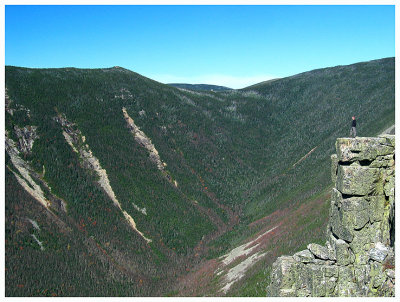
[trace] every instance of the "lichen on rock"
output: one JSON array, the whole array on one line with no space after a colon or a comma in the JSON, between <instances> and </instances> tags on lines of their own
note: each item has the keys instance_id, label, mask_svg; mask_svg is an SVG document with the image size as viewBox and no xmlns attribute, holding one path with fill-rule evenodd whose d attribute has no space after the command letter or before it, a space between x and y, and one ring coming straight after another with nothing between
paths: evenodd
<instances>
[{"instance_id":1,"label":"lichen on rock","mask_svg":"<svg viewBox=\"0 0 400 302\"><path fill-rule=\"evenodd\" d=\"M337 154L331 157L332 161L332 179L336 186L332 189L331 204L327 234L328 240L324 246L312 243L307 246L308 250L299 252L291 256L282 256L277 259L272 268L271 282L267 289L267 296L312 296L316 297L327 296L395 296L394 245L394 205L395 163L394 159L395 145L394 135L384 135L376 138L339 138L336 143Z\"/></svg>"}]
</instances>

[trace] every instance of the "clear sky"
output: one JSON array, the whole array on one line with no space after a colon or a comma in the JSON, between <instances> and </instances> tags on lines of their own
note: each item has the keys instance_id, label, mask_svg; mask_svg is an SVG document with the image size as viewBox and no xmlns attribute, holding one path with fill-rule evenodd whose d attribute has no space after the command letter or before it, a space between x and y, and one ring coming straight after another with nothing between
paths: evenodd
<instances>
[{"instance_id":1,"label":"clear sky","mask_svg":"<svg viewBox=\"0 0 400 302\"><path fill-rule=\"evenodd\" d=\"M274 5L256 6L40 6L5 5L5 64L28 67L67 67L90 68L121 66L163 83L177 82L214 84L240 88L273 78L288 76L313 69L353 63L395 56L395 6L278 6Z\"/></svg>"}]
</instances>

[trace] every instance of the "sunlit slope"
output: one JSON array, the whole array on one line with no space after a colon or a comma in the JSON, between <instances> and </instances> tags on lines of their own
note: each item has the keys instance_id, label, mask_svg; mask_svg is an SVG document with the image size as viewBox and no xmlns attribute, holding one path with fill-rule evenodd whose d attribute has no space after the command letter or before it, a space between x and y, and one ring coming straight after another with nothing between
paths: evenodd
<instances>
[{"instance_id":1,"label":"sunlit slope","mask_svg":"<svg viewBox=\"0 0 400 302\"><path fill-rule=\"evenodd\" d=\"M306 242L310 241L323 243L328 218L329 196L332 184L330 178L331 154L335 153L334 144L337 137L345 137L349 135L352 115L356 115L358 123L358 135L363 136L375 136L394 123L394 58L313 71L288 78L253 86L241 91L242 101L236 109L252 124L247 126L247 136L242 136L239 143L244 147L247 160L258 158L265 158L260 164L261 178L254 172L252 181L242 195L243 211L240 224L232 231L215 241L212 246L215 252L210 258L214 258L191 276L201 276L203 286L188 287L182 282L182 294L209 295L222 295L227 286L231 286L227 295L265 295L265 287L268 283L269 266L279 255L292 253L305 247ZM260 243L261 248L258 253L267 253L264 257L252 267L248 265L245 276L234 284L230 285L230 273L217 257L255 240L265 232L276 227L274 234ZM231 267L232 271L243 267L256 256L250 253L236 262L237 266ZM256 137L262 142L261 147L257 143ZM208 271L211 266L214 270Z\"/></svg>"},{"instance_id":2,"label":"sunlit slope","mask_svg":"<svg viewBox=\"0 0 400 302\"><path fill-rule=\"evenodd\" d=\"M260 101L246 103L246 110L253 113L253 119L259 123L261 127L267 127L264 131L268 133L264 139L265 151L268 155L267 175L278 177L273 180L264 179L265 186L258 183L266 192L266 202L272 201L274 197L281 199L286 195L290 198L301 198L301 194L308 190L313 191L315 187L328 185L329 179L329 171L321 168L329 164L330 156L333 152L335 138L349 135L352 115L356 115L358 136L371 136L377 134L394 123L394 58L373 61L311 71L294 76L246 88L243 92L254 92L260 95ZM299 192L295 191L298 186L305 188ZM281 181L282 174L286 174L285 181ZM260 190L255 190L257 195Z\"/></svg>"}]
</instances>

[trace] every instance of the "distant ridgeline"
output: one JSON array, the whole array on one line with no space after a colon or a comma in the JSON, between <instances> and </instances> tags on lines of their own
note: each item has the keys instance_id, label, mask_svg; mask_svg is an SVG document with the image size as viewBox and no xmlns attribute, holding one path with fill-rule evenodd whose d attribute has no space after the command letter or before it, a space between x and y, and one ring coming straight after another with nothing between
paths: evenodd
<instances>
[{"instance_id":1,"label":"distant ridgeline","mask_svg":"<svg viewBox=\"0 0 400 302\"><path fill-rule=\"evenodd\" d=\"M394 135L384 135L377 138L338 138L336 144L337 154L332 155L332 178L335 183L335 187L332 192L330 214L327 232L328 240L324 246L312 243L308 245L307 249L290 256L280 256L273 265L270 285L267 289L267 295L274 296L395 296L394 233L395 181L395 140Z\"/></svg>"},{"instance_id":2,"label":"distant ridgeline","mask_svg":"<svg viewBox=\"0 0 400 302\"><path fill-rule=\"evenodd\" d=\"M169 85L177 88L189 90L198 91L212 91L219 92L233 90L232 88L227 88L229 87L215 85L203 84L196 84L176 83L171 83L167 85Z\"/></svg>"}]
</instances>

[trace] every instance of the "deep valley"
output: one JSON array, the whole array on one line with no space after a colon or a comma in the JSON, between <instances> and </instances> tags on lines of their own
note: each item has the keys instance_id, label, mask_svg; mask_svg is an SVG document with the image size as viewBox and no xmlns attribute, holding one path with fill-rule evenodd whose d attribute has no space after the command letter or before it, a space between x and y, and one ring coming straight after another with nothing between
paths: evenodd
<instances>
[{"instance_id":1,"label":"deep valley","mask_svg":"<svg viewBox=\"0 0 400 302\"><path fill-rule=\"evenodd\" d=\"M374 136L395 124L395 62L393 57L378 60L315 70L237 90L191 90L162 84L120 67L101 69L33 69L6 65L5 128L6 135L5 174L5 296L264 296L270 279L271 265L277 257L304 249L309 242L324 244L332 186L330 164L337 137L348 137L352 114L357 116L358 136Z\"/></svg>"}]
</instances>

